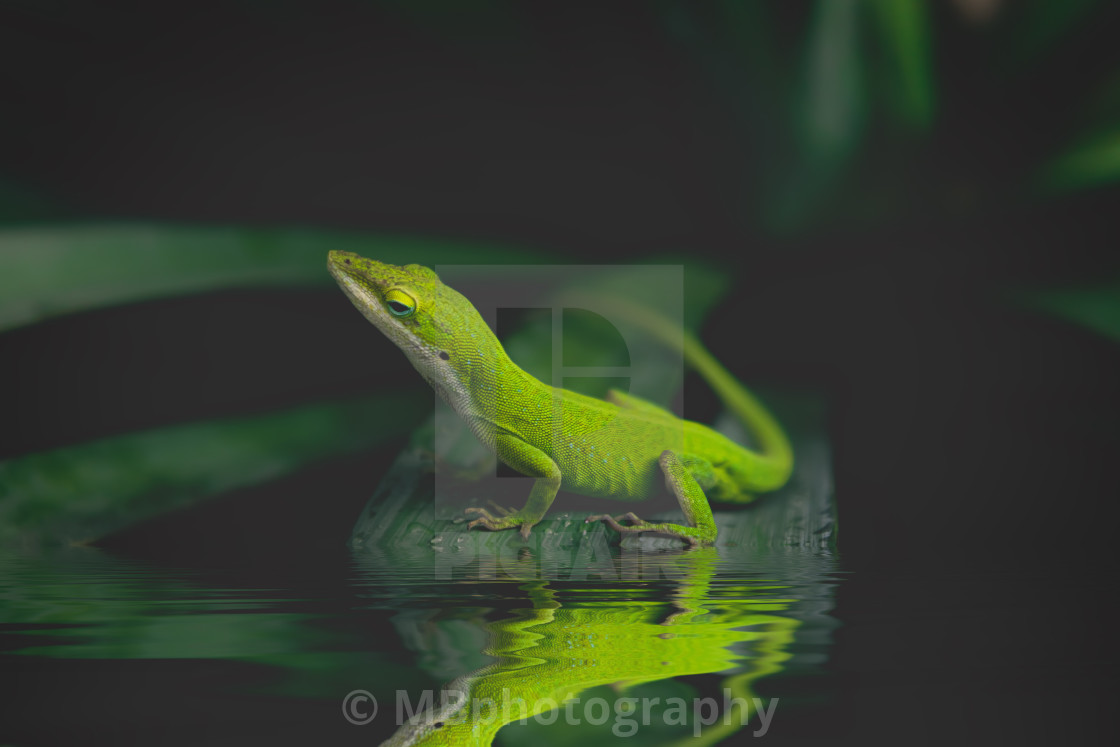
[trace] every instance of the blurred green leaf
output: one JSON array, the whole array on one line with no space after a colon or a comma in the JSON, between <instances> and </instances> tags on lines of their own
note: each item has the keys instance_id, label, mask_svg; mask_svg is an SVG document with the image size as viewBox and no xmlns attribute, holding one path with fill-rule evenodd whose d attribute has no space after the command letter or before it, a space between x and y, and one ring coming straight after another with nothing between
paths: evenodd
<instances>
[{"instance_id":1,"label":"blurred green leaf","mask_svg":"<svg viewBox=\"0 0 1120 747\"><path fill-rule=\"evenodd\" d=\"M1020 302L1029 307L1041 310L1067 320L1077 323L1120 342L1120 279L1112 283L1079 289L1057 289L1024 293L1019 296Z\"/></svg>"},{"instance_id":2,"label":"blurred green leaf","mask_svg":"<svg viewBox=\"0 0 1120 747\"><path fill-rule=\"evenodd\" d=\"M431 401L431 395L420 390L325 404L319 404L277 413L160 428L17 458L0 463L0 542L51 543L90 541L139 521L231 489L281 477L317 459L360 451L398 436L416 424Z\"/></svg>"},{"instance_id":3,"label":"blurred green leaf","mask_svg":"<svg viewBox=\"0 0 1120 747\"><path fill-rule=\"evenodd\" d=\"M523 263L537 261L538 254L481 243L386 235L354 234L296 229L205 228L149 225L91 225L0 230L0 331L57 315L113 304L234 287L333 284L325 266L327 251L334 249L353 251L392 263Z\"/></svg>"},{"instance_id":4,"label":"blurred green leaf","mask_svg":"<svg viewBox=\"0 0 1120 747\"><path fill-rule=\"evenodd\" d=\"M1020 62L1037 58L1066 37L1080 24L1087 22L1091 13L1098 4L1097 0L1029 0L1017 4L1016 11L1021 14L1015 30L1016 34L1017 57Z\"/></svg>"},{"instance_id":5,"label":"blurred green leaf","mask_svg":"<svg viewBox=\"0 0 1120 747\"><path fill-rule=\"evenodd\" d=\"M1046 186L1057 189L1075 189L1095 186L1120 180L1120 129L1091 137L1080 143L1050 164L1043 174L1043 181Z\"/></svg>"},{"instance_id":6,"label":"blurred green leaf","mask_svg":"<svg viewBox=\"0 0 1120 747\"><path fill-rule=\"evenodd\" d=\"M929 126L933 117L935 99L928 9L924 0L872 0L869 9L880 31L885 57L886 76L891 104L903 122L913 127L924 128Z\"/></svg>"},{"instance_id":7,"label":"blurred green leaf","mask_svg":"<svg viewBox=\"0 0 1120 747\"><path fill-rule=\"evenodd\" d=\"M858 143L865 119L864 63L860 37L859 0L818 0L806 47L806 70L800 124L804 148L813 159L823 163L831 163L850 154Z\"/></svg>"},{"instance_id":8,"label":"blurred green leaf","mask_svg":"<svg viewBox=\"0 0 1120 747\"><path fill-rule=\"evenodd\" d=\"M864 50L861 38L861 6L859 0L819 0L815 7L804 50L803 79L796 94L795 123L799 152L784 175L784 181L772 193L775 203L764 214L774 229L782 232L804 228L859 146L865 129L867 109Z\"/></svg>"},{"instance_id":9,"label":"blurred green leaf","mask_svg":"<svg viewBox=\"0 0 1120 747\"><path fill-rule=\"evenodd\" d=\"M1113 71L1099 83L1091 96L1071 113L1071 131L1077 134L1062 151L1042 166L1038 176L1039 185L1044 189L1069 190L1100 186L1120 179L1120 71Z\"/></svg>"}]
</instances>

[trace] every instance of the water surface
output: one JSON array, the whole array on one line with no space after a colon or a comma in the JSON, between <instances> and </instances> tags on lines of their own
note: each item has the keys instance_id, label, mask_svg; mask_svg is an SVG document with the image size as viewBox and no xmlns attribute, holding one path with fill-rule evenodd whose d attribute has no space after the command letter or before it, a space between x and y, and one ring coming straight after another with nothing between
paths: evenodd
<instances>
[{"instance_id":1,"label":"water surface","mask_svg":"<svg viewBox=\"0 0 1120 747\"><path fill-rule=\"evenodd\" d=\"M124 742L207 742L324 740L376 744L398 731L398 705L405 716L420 711L426 694L450 687L477 697L506 693L517 715L519 698L527 703L526 724L475 717L474 741L489 744L489 731L497 730L497 744L566 744L578 741L666 744L700 731L709 740L729 735L746 716L748 731L761 729L753 698L769 709L771 731L797 716L827 658L835 620L829 615L838 574L831 553L790 548L786 551L749 552L726 548L689 552L620 550L569 566L526 550L511 565L462 564L449 575L436 571L436 553L404 553L393 561L362 552L287 578L215 568L180 568L121 557L97 549L77 547L36 554L7 553L0 561L3 667L10 688L3 737L14 743L78 741L91 733ZM746 713L722 713L728 692L747 701ZM696 702L706 721L713 716L707 697L719 705L718 721L697 724ZM550 718L538 702L551 698L560 706ZM668 711L677 701L687 704L687 716Z\"/></svg>"}]
</instances>

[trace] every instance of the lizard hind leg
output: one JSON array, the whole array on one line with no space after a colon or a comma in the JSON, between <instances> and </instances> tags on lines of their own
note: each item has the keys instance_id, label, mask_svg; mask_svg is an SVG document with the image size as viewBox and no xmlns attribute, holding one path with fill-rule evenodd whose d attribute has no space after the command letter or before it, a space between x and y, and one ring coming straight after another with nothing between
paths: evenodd
<instances>
[{"instance_id":1,"label":"lizard hind leg","mask_svg":"<svg viewBox=\"0 0 1120 747\"><path fill-rule=\"evenodd\" d=\"M683 459L670 450L663 451L659 461L667 488L674 493L689 526L683 526L671 523L656 523L642 520L632 512L616 518L606 514L588 517L587 522L602 520L621 533L639 533L646 532L671 536L684 540L692 546L711 545L716 540L717 529L711 509L700 485L693 473L694 469L704 475L710 472L710 465L694 457ZM623 520L630 521L628 525L620 524Z\"/></svg>"}]
</instances>

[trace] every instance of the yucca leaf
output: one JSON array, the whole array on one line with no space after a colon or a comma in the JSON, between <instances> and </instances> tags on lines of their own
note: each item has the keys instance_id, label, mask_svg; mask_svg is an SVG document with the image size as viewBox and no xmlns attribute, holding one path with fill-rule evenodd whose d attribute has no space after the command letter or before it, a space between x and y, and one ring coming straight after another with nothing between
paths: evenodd
<instances>
[{"instance_id":1,"label":"yucca leaf","mask_svg":"<svg viewBox=\"0 0 1120 747\"><path fill-rule=\"evenodd\" d=\"M431 402L430 396L417 390L315 405L263 415L162 427L12 459L0 464L0 543L52 544L92 540L169 510L187 505L228 490L277 478L318 459L363 450L401 435L417 422Z\"/></svg>"},{"instance_id":2,"label":"yucca leaf","mask_svg":"<svg viewBox=\"0 0 1120 747\"><path fill-rule=\"evenodd\" d=\"M326 269L326 253L332 249L348 250L396 264L454 262L499 263L536 261L527 252L480 243L397 236L291 229L186 227L158 225L105 225L0 229L0 331L57 315L103 306L233 287L316 285L328 286L333 282Z\"/></svg>"}]
</instances>

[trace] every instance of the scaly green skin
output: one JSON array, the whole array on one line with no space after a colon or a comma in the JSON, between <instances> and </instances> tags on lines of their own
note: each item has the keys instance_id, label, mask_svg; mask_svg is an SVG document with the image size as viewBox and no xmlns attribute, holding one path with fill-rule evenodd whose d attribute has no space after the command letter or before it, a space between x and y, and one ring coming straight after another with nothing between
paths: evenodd
<instances>
[{"instance_id":1,"label":"scaly green skin","mask_svg":"<svg viewBox=\"0 0 1120 747\"><path fill-rule=\"evenodd\" d=\"M659 475L676 497L689 525L645 522L634 515L588 517L588 521L603 520L620 532L649 532L679 538L695 546L715 543L717 529L705 494L722 501L749 502L755 493L778 489L787 481L792 468L792 451L780 426L761 404L693 338L684 336L684 359L698 370L759 441L762 452L751 451L702 424L680 419L655 404L612 390L604 401L544 384L515 365L472 304L458 292L442 283L432 269L418 265L394 266L346 252L331 251L327 267L357 309L403 351L440 396L468 423L474 433L503 463L536 480L523 509L498 517L479 507L466 510L479 517L468 526L499 530L518 528L524 537L544 516L560 488L585 495L635 501L648 497ZM616 308L657 336L670 340L678 330L646 310L637 310L620 301Z\"/></svg>"}]
</instances>

